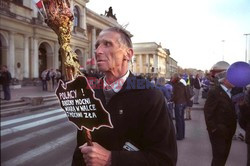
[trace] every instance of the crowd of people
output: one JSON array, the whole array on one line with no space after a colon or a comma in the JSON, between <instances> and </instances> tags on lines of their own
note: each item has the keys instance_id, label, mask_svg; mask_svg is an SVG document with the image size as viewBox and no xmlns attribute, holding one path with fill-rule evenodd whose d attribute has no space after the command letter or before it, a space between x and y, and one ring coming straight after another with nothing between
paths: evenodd
<instances>
[{"instance_id":1,"label":"crowd of people","mask_svg":"<svg viewBox=\"0 0 250 166\"><path fill-rule=\"evenodd\" d=\"M133 52L128 35L122 29L116 28L110 28L102 31L97 39L96 46L96 57L98 68L104 75L101 79L103 89L95 89L97 98L101 100L107 110L111 115L111 119L115 129L101 129L93 133L94 146L87 146L85 138L83 138L83 131L78 131L77 138L77 146L74 155L72 165L94 165L98 163L101 165L176 165L177 154L176 147L176 140L181 140L185 139L185 120L192 120L191 113L193 104L199 104L201 89L203 89L201 97L206 98L204 111L205 119L212 148L212 152L213 158L211 164L213 166L224 166L227 159L236 127L236 119L238 117L241 127L249 132L249 100L242 100L238 105L239 113L245 116L237 116L235 111L236 103L232 101L231 94L228 90L234 88L227 80L224 72L214 78L209 76L201 77L198 73L194 76L175 73L167 83L164 77L150 79L134 76L128 69L128 61L131 59ZM132 80L144 79L144 83L150 88L136 86L131 89L126 89L127 84ZM110 92L106 92L105 86L111 86L122 79L123 84L119 90L110 88ZM133 146L132 151L123 148L127 142ZM249 133L246 136L247 143L249 143ZM172 123L175 119L175 130ZM150 99L146 98L150 95ZM168 112L166 116L164 112ZM161 114L161 118L157 117Z\"/></svg>"},{"instance_id":2,"label":"crowd of people","mask_svg":"<svg viewBox=\"0 0 250 166\"><path fill-rule=\"evenodd\" d=\"M171 118L175 120L176 134L176 139L179 140L183 140L185 137L185 120L192 120L191 113L193 105L194 104L199 104L199 96L201 89L204 85L205 83L208 84L208 79L205 78L207 77L201 78L199 74L194 75L196 76L191 75L175 73L168 82L164 77L157 78L155 76L154 78L150 80L152 84L155 84L157 88L161 90L164 95L167 105L168 110L171 117Z\"/></svg>"},{"instance_id":3,"label":"crowd of people","mask_svg":"<svg viewBox=\"0 0 250 166\"><path fill-rule=\"evenodd\" d=\"M100 32L95 44L95 56L99 73L93 71L87 72L83 72L88 79L90 83L98 84L99 89L93 88L96 98L100 99L105 109L109 112L113 128L101 128L92 132L92 146L88 146L85 136L85 130L78 130L76 135L77 143L73 156L72 166L90 165L117 166L125 166L164 165L175 166L177 162L177 141L185 140L185 120L192 120L191 111L194 104L199 104L200 96L206 99L204 110L205 120L212 149L213 158L211 164L213 166L221 166L225 165L230 150L233 137L236 129L237 120L246 133L245 138L247 144L248 154L248 166L250 166L250 88L244 87L236 91L234 85L229 82L226 77L226 71L221 72L212 77L208 76L202 77L198 72L196 75L175 73L168 82L164 77L144 78L140 76L136 76L128 69L129 63L133 55L132 43L129 35L121 28L115 27L111 27ZM63 77L60 70L46 69L41 73L42 87L43 91L54 91L55 85ZM3 66L0 74L5 100L10 100L10 93L9 87L11 76L7 69L7 66ZM239 96L239 94L245 94L239 99L233 101L233 96Z\"/></svg>"},{"instance_id":4,"label":"crowd of people","mask_svg":"<svg viewBox=\"0 0 250 166\"><path fill-rule=\"evenodd\" d=\"M202 98L205 98L204 114L207 128L212 148L212 152L213 158L211 164L213 166L224 166L228 157L233 139L238 139L247 143L247 149L248 153L247 162L247 166L250 166L250 92L250 86L244 87L236 87L227 80L226 73L226 69L212 76L211 75L207 75L201 78L199 74L196 74L195 76L183 74L174 74L168 82L164 84L165 78L154 79L152 83L156 82L156 86L162 91L168 104L168 110L172 118L175 119L176 140L183 140L185 137L185 120L191 120L191 111L193 104L199 104L199 97L202 88ZM237 132L237 130L241 130L242 127L246 132ZM237 125L240 125L240 129Z\"/></svg>"},{"instance_id":5,"label":"crowd of people","mask_svg":"<svg viewBox=\"0 0 250 166\"><path fill-rule=\"evenodd\" d=\"M50 91L50 92L54 91L55 88L57 83L58 83L60 79L64 79L63 78L61 71L59 69L53 70L55 69L48 69L44 70L41 74L42 86L42 90L45 91Z\"/></svg>"},{"instance_id":6,"label":"crowd of people","mask_svg":"<svg viewBox=\"0 0 250 166\"><path fill-rule=\"evenodd\" d=\"M233 138L237 139L236 135L237 123L246 131L245 138L241 132L240 135L240 140L245 140L247 144L248 149L247 166L250 165L249 133L250 119L250 104L249 99L250 87L237 87L231 83L227 78L227 70L218 73L214 75L212 85L209 90L207 95L207 99L205 103L204 110L205 119L209 136L210 142L211 142L213 159L212 160L212 166L225 165L230 151Z\"/></svg>"}]
</instances>

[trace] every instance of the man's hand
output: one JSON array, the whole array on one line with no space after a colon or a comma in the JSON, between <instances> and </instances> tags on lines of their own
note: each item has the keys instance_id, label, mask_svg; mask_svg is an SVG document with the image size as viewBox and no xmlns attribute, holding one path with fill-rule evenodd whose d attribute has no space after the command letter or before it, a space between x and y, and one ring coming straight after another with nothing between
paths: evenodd
<instances>
[{"instance_id":1,"label":"man's hand","mask_svg":"<svg viewBox=\"0 0 250 166\"><path fill-rule=\"evenodd\" d=\"M97 143L95 142L93 142L93 146L87 146L87 143L79 147L80 150L83 155L84 160L87 166L110 166L111 164L111 152L107 150L103 147Z\"/></svg>"}]
</instances>

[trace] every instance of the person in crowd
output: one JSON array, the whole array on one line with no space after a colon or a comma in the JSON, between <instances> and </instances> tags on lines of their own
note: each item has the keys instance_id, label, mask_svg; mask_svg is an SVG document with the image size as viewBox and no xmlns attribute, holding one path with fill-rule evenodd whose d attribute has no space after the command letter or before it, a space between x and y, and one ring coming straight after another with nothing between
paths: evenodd
<instances>
[{"instance_id":1,"label":"person in crowd","mask_svg":"<svg viewBox=\"0 0 250 166\"><path fill-rule=\"evenodd\" d=\"M199 104L198 100L199 102L199 95L201 87L200 75L198 74L197 73L194 80L193 80L194 94L195 92L194 99L193 103L195 104Z\"/></svg>"},{"instance_id":2,"label":"person in crowd","mask_svg":"<svg viewBox=\"0 0 250 166\"><path fill-rule=\"evenodd\" d=\"M62 79L62 75L59 69L56 69L55 74L55 78L58 85L60 79Z\"/></svg>"},{"instance_id":3,"label":"person in crowd","mask_svg":"<svg viewBox=\"0 0 250 166\"><path fill-rule=\"evenodd\" d=\"M47 91L48 90L47 81L49 80L46 80L50 78L48 76L47 78L48 69L44 70L41 74L42 83L42 87L43 91Z\"/></svg>"},{"instance_id":4,"label":"person in crowd","mask_svg":"<svg viewBox=\"0 0 250 166\"><path fill-rule=\"evenodd\" d=\"M169 112L171 119L173 119L173 102L171 102L172 96L172 87L169 83L166 87L165 80L165 78L164 77L160 77L159 79L158 77L156 84L156 88L160 89L162 92L165 98L166 103L168 112Z\"/></svg>"},{"instance_id":5,"label":"person in crowd","mask_svg":"<svg viewBox=\"0 0 250 166\"><path fill-rule=\"evenodd\" d=\"M171 83L171 81L168 81L165 85L165 86L167 90L167 102L168 110L172 119L174 118L174 113L173 115L174 109L174 103L172 102L173 92L173 87Z\"/></svg>"},{"instance_id":6,"label":"person in crowd","mask_svg":"<svg viewBox=\"0 0 250 166\"><path fill-rule=\"evenodd\" d=\"M250 166L250 83L247 87L246 93L245 97L243 101L239 103L240 114L239 119L239 123L241 127L245 130L245 141L247 145L247 166Z\"/></svg>"},{"instance_id":7,"label":"person in crowd","mask_svg":"<svg viewBox=\"0 0 250 166\"><path fill-rule=\"evenodd\" d=\"M8 70L7 66L5 65L4 64L1 68L0 77L1 82L3 91L4 92L4 96L3 100L11 100L11 93L10 88L11 78L12 80L11 74Z\"/></svg>"},{"instance_id":8,"label":"person in crowd","mask_svg":"<svg viewBox=\"0 0 250 166\"><path fill-rule=\"evenodd\" d=\"M151 88L142 88L142 82L148 85L151 84L144 79L138 80L138 77L134 76L128 69L129 62L133 55L132 41L126 31L121 28L116 27L112 27L101 31L97 39L95 45L96 49L95 53L98 69L104 73L104 77L100 78L101 89L95 89L95 96L102 101L103 106L110 114L113 128L101 128L92 132L93 146L87 146L83 131L78 130L77 137L77 145L73 157L72 166L86 165L115 166L143 166L148 165L152 166L157 165L168 166L176 165L177 152L174 128L166 109L165 101L161 91L151 86ZM133 146L133 151L128 151L123 148L126 142ZM114 88L113 84L118 83L122 83L121 88Z\"/></svg>"},{"instance_id":9,"label":"person in crowd","mask_svg":"<svg viewBox=\"0 0 250 166\"><path fill-rule=\"evenodd\" d=\"M183 140L185 137L185 129L184 112L185 108L188 100L186 88L184 84L187 84L183 82L186 80L180 81L181 79L179 75L179 74L176 73L172 78L173 90L173 97L172 99L175 105L175 109L174 107L175 112L176 130L176 139L179 140Z\"/></svg>"},{"instance_id":10,"label":"person in crowd","mask_svg":"<svg viewBox=\"0 0 250 166\"><path fill-rule=\"evenodd\" d=\"M52 87L51 85L52 90L50 91L53 91L55 87L55 82L56 72L52 69L50 69L50 75L49 75L51 79L51 83Z\"/></svg>"},{"instance_id":11,"label":"person in crowd","mask_svg":"<svg viewBox=\"0 0 250 166\"><path fill-rule=\"evenodd\" d=\"M156 83L156 87L161 90L166 100L167 101L169 97L169 95L166 87L165 86L165 78L164 77L160 77L157 81Z\"/></svg>"},{"instance_id":12,"label":"person in crowd","mask_svg":"<svg viewBox=\"0 0 250 166\"><path fill-rule=\"evenodd\" d=\"M235 106L236 113L237 117L237 121L239 122L239 118L240 114L239 104L241 103L244 98L244 88L242 87L234 87L233 89L232 87L231 94L232 97L231 98ZM233 137L233 140L239 140L244 141L244 132L242 128L240 126L239 128L239 123L237 123L237 125L235 133Z\"/></svg>"},{"instance_id":13,"label":"person in crowd","mask_svg":"<svg viewBox=\"0 0 250 166\"><path fill-rule=\"evenodd\" d=\"M54 91L53 90L53 83L52 79L53 75L53 69L48 69L46 76L47 84L47 90L50 92Z\"/></svg>"},{"instance_id":14,"label":"person in crowd","mask_svg":"<svg viewBox=\"0 0 250 166\"><path fill-rule=\"evenodd\" d=\"M155 85L156 83L155 78L151 78L151 81L150 82Z\"/></svg>"},{"instance_id":15,"label":"person in crowd","mask_svg":"<svg viewBox=\"0 0 250 166\"><path fill-rule=\"evenodd\" d=\"M194 88L194 76L191 74L189 74L188 79L189 84L192 89Z\"/></svg>"},{"instance_id":16,"label":"person in crowd","mask_svg":"<svg viewBox=\"0 0 250 166\"><path fill-rule=\"evenodd\" d=\"M201 85L202 89L202 98L207 98L207 94L211 85L210 86L210 81L208 77L209 77L208 74L202 79Z\"/></svg>"},{"instance_id":17,"label":"person in crowd","mask_svg":"<svg viewBox=\"0 0 250 166\"><path fill-rule=\"evenodd\" d=\"M204 106L204 110L205 120L210 140L212 148L212 153L213 157L211 166L224 166L228 157L230 150L233 136L235 132L236 128L237 117L236 114L234 104L231 99L231 95L230 91L234 86L226 78L226 71L217 74L219 84L214 86L209 90L207 99Z\"/></svg>"},{"instance_id":18,"label":"person in crowd","mask_svg":"<svg viewBox=\"0 0 250 166\"><path fill-rule=\"evenodd\" d=\"M187 83L187 84L186 88L188 92L187 91L189 98L188 96L187 106L185 110L186 112L186 118L184 119L189 120L193 119L191 117L191 113L193 104L194 92L192 87L191 86L191 79L188 75L186 83Z\"/></svg>"}]
</instances>

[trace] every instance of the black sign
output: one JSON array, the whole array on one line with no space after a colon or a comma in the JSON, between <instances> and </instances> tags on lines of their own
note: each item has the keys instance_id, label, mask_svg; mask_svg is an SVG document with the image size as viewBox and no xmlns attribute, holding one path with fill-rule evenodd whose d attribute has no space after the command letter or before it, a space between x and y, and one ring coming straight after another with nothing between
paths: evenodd
<instances>
[{"instance_id":1,"label":"black sign","mask_svg":"<svg viewBox=\"0 0 250 166\"><path fill-rule=\"evenodd\" d=\"M68 119L76 125L79 130L82 130L83 128L87 130L93 131L94 129L98 129L105 126L106 127L113 128L113 126L110 119L110 114L106 111L101 102L99 99L95 98L94 93L94 92L88 83L86 77L82 76L79 76L74 80L66 83L66 84L62 81L60 79L58 86L56 90L56 94L60 102L61 107L63 108L67 115Z\"/></svg>"}]
</instances>

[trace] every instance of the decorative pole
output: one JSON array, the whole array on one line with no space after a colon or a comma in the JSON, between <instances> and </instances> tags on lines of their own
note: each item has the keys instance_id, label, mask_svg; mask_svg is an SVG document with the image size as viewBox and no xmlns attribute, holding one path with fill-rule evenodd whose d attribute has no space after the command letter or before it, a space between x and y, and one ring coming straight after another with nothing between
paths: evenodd
<instances>
[{"instance_id":1,"label":"decorative pole","mask_svg":"<svg viewBox=\"0 0 250 166\"><path fill-rule=\"evenodd\" d=\"M42 0L41 2L43 3L45 11L47 17L45 17L45 21L50 28L57 34L60 47L59 51L62 59L62 67L66 77L66 80L72 80L78 76L83 74L80 71L80 66L78 58L76 53L73 52L71 46L70 48L71 30L72 22L74 18L72 13L71 13L69 0ZM85 132L85 137L89 146L93 145L90 131L86 129Z\"/></svg>"}]
</instances>

